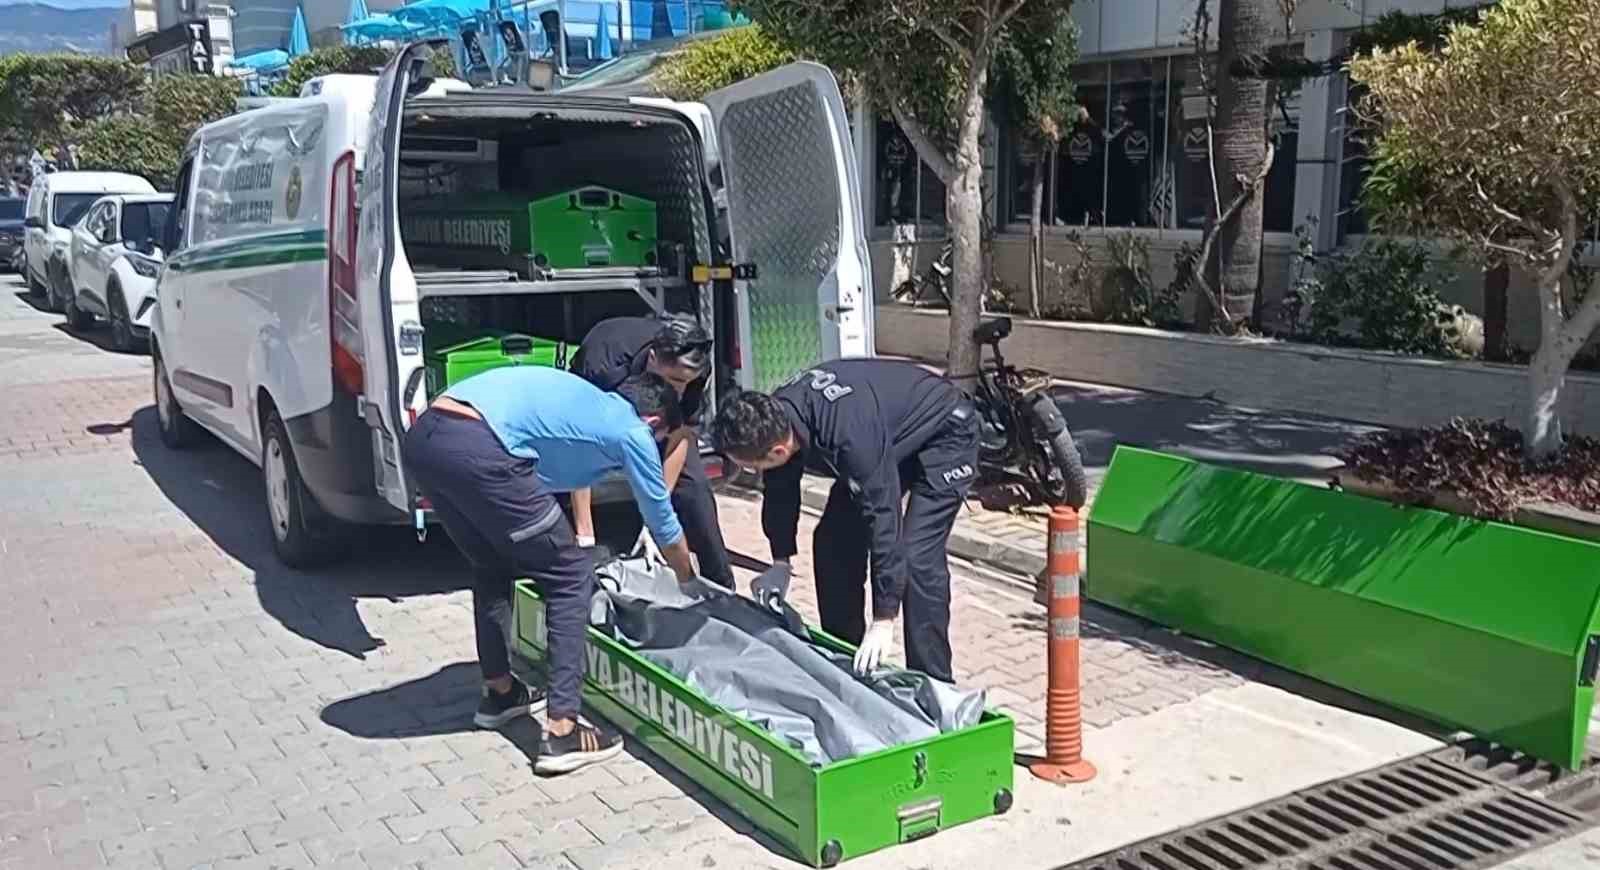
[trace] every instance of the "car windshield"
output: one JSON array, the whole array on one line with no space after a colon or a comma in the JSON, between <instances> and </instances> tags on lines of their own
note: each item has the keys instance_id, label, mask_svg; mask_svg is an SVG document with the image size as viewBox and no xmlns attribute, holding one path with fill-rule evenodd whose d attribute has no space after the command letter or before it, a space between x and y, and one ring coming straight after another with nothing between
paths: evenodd
<instances>
[{"instance_id":1,"label":"car windshield","mask_svg":"<svg viewBox=\"0 0 1600 870\"><path fill-rule=\"evenodd\" d=\"M92 204L105 194L99 193L74 193L72 194L60 194L54 197L52 208L53 221L58 227L69 228L76 224Z\"/></svg>"},{"instance_id":2,"label":"car windshield","mask_svg":"<svg viewBox=\"0 0 1600 870\"><path fill-rule=\"evenodd\" d=\"M122 213L122 224L121 228L123 241L136 245L155 240L166 221L169 207L168 203L134 203L124 205Z\"/></svg>"},{"instance_id":3,"label":"car windshield","mask_svg":"<svg viewBox=\"0 0 1600 870\"><path fill-rule=\"evenodd\" d=\"M23 219L25 201L21 199L6 198L0 200L0 220L19 220Z\"/></svg>"}]
</instances>

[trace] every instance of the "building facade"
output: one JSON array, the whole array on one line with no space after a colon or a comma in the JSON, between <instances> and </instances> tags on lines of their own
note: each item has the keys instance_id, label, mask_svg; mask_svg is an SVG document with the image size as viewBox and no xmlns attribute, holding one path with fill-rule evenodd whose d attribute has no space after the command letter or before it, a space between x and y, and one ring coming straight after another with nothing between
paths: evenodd
<instances>
[{"instance_id":1,"label":"building facade","mask_svg":"<svg viewBox=\"0 0 1600 870\"><path fill-rule=\"evenodd\" d=\"M1163 286L1173 277L1173 257L1184 243L1198 244L1211 194L1193 29L1195 0L1103 0L1075 3L1073 15L1079 29L1078 100L1090 119L1065 137L1053 165L1047 166L1044 211L1047 259L1070 265L1087 249L1103 264L1109 238L1138 236L1149 246L1152 281ZM1323 251L1361 244L1368 229L1357 202L1366 167L1365 156L1347 121L1351 97L1348 78L1342 73L1308 80L1274 107L1271 128L1276 154L1265 184L1263 288L1270 306L1287 290L1298 227ZM875 286L880 299L937 253L943 239L944 187L920 161L893 123L861 108L853 121L871 225ZM985 139L989 215L996 229L994 270L1000 284L1027 287L1032 161L1009 131L991 124ZM1483 6L1483 0L1300 0L1293 24L1277 40L1281 51L1318 62L1342 56L1352 35L1390 10L1434 14L1446 8ZM1537 317L1527 294L1512 286L1511 341L1523 347L1537 346ZM1460 267L1447 299L1472 311L1482 311L1482 277L1473 267ZM1280 16L1278 0L1256 0Z\"/></svg>"}]
</instances>

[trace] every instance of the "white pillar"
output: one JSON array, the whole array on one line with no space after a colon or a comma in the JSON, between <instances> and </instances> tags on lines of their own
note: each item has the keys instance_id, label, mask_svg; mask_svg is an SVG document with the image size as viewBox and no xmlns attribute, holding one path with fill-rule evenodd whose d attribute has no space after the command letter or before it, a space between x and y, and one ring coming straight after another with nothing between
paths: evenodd
<instances>
[{"instance_id":1,"label":"white pillar","mask_svg":"<svg viewBox=\"0 0 1600 870\"><path fill-rule=\"evenodd\" d=\"M1308 79L1302 87L1293 220L1297 226L1309 216L1316 216L1318 223L1314 237L1318 250L1326 250L1336 244L1339 185L1339 163L1342 153L1343 108L1344 92L1342 77L1336 75ZM1309 61L1327 61L1342 47L1343 38L1334 30L1319 30L1305 34L1305 56Z\"/></svg>"}]
</instances>

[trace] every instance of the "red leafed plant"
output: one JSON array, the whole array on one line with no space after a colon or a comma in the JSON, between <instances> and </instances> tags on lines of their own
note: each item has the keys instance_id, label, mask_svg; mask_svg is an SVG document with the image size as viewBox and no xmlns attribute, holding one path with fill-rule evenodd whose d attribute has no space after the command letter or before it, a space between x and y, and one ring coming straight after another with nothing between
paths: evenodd
<instances>
[{"instance_id":1,"label":"red leafed plant","mask_svg":"<svg viewBox=\"0 0 1600 870\"><path fill-rule=\"evenodd\" d=\"M1528 461L1523 454L1523 435L1502 422L1456 419L1443 426L1382 432L1366 436L1337 452L1350 474L1363 481L1388 484L1398 490L1405 500L1425 504L1437 493L1451 493L1469 505L1475 517L1508 520L1519 506L1530 502L1551 502L1588 511L1600 511L1600 439L1569 437L1564 449L1544 461Z\"/></svg>"}]
</instances>

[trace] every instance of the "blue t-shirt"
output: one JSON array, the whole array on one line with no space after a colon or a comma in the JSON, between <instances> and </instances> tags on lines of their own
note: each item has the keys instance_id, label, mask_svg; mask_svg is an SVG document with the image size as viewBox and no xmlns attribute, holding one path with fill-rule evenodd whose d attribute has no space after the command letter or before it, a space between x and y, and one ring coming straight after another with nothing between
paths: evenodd
<instances>
[{"instance_id":1,"label":"blue t-shirt","mask_svg":"<svg viewBox=\"0 0 1600 870\"><path fill-rule=\"evenodd\" d=\"M677 542L683 535L666 487L659 448L648 425L639 416L629 401L615 393L605 392L577 375L544 366L511 366L484 371L450 387L444 395L475 408L510 454L537 462L538 477L556 491L567 492L591 486L607 474L620 469L625 472L645 522L658 546L665 547Z\"/></svg>"}]
</instances>

